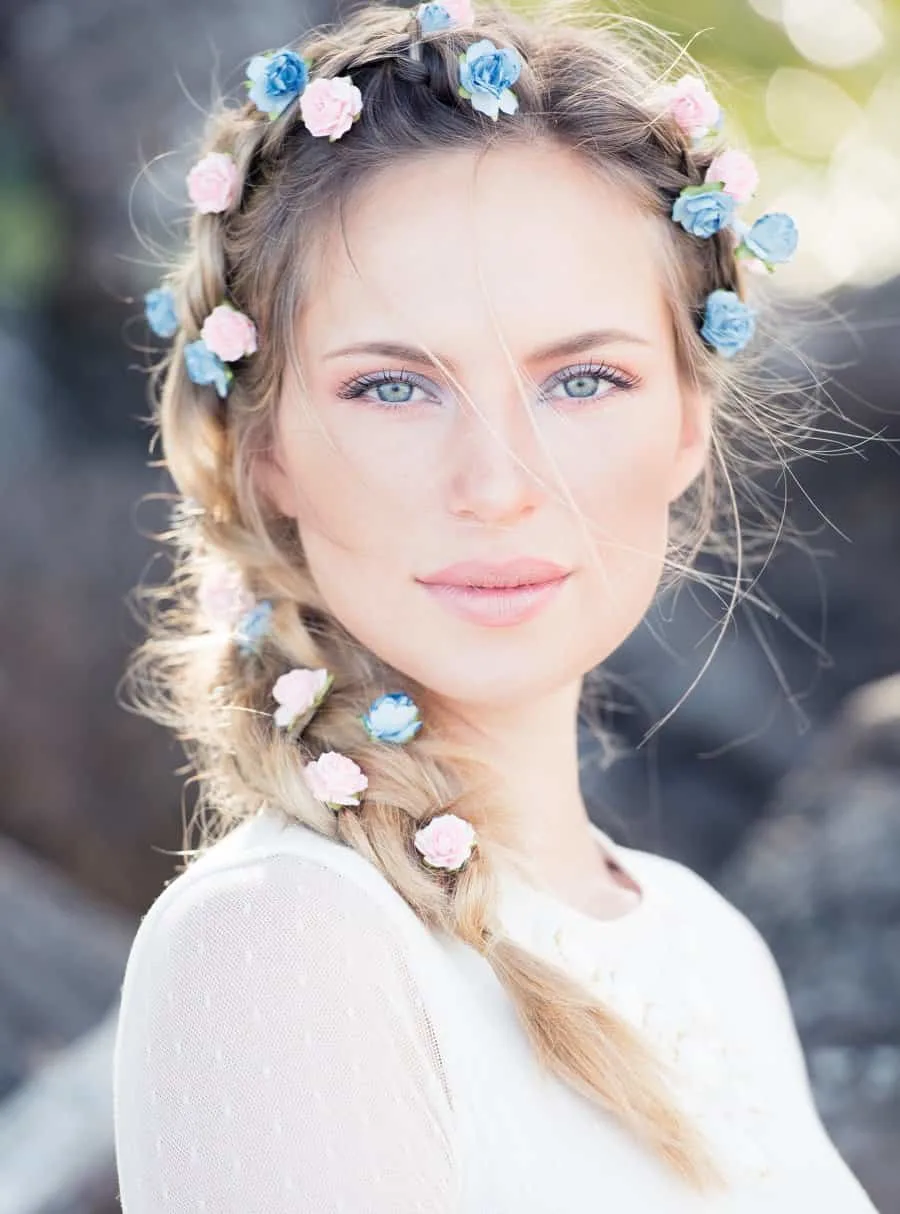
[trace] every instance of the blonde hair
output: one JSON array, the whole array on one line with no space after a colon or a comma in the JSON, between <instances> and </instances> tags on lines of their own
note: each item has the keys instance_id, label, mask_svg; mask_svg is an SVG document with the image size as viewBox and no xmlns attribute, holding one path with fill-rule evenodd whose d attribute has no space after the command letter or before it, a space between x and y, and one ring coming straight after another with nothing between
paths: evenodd
<instances>
[{"instance_id":1,"label":"blonde hair","mask_svg":"<svg viewBox=\"0 0 900 1214\"><path fill-rule=\"evenodd\" d=\"M723 1182L703 1137L679 1108L653 1050L631 1026L561 971L504 937L494 920L496 863L510 857L503 809L488 773L471 752L425 728L403 748L368 740L358 718L377 693L403 688L416 699L427 692L356 642L320 599L295 528L261 501L254 476L254 456L271 444L273 410L292 348L294 322L311 278L309 251L366 177L399 159L429 152L541 139L569 149L625 190L644 212L659 217L660 261L673 321L679 374L715 397L713 461L673 514L668 567L682 573L705 542L717 547L712 522L723 499L732 508L737 496L723 455L738 434L753 461L779 424L773 408L763 424L743 372L723 365L697 334L705 296L718 287L747 295L728 230L704 241L689 235L667 217L680 188L701 182L715 149L694 150L671 118L654 114L648 99L664 74L654 58L658 33L636 21L577 19L571 6L526 18L496 3L482 7L473 29L450 30L426 40L420 64L408 56L407 11L378 4L364 8L334 28L318 29L294 45L320 77L349 73L364 96L363 114L350 133L335 143L309 137L293 108L272 121L247 101L235 108L221 102L209 120L200 152L227 151L235 157L243 184L240 199L223 214L192 214L187 250L167 273L182 323L174 343L152 370L153 417L166 465L181 495L164 538L172 547L173 571L166 584L142 587L149 635L132 656L127 675L133 706L179 736L199 791L196 810L203 850L264 803L353 848L374 864L427 925L453 934L483 955L503 985L539 1058L558 1076L612 1113L689 1184L701 1190ZM214 556L237 563L255 597L274 603L271 630L256 659L242 657L232 642L209 633L196 604L199 581ZM183 347L223 298L253 318L260 332L259 351L239 364L226 401L189 381ZM457 57L477 36L517 47L525 64L515 88L520 112L493 124L457 98ZM327 668L336 678L327 698L297 741L272 727L272 683L291 667ZM427 870L412 845L413 832L437 812L453 810L473 823L480 844L458 874ZM336 814L312 797L303 777L302 764L331 748L352 757L369 777L360 809Z\"/></svg>"}]
</instances>

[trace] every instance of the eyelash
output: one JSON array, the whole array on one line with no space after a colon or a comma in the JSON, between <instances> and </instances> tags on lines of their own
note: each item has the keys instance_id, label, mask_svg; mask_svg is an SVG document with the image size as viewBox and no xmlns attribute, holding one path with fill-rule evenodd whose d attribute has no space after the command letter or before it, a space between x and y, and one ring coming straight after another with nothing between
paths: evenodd
<instances>
[{"instance_id":1,"label":"eyelash","mask_svg":"<svg viewBox=\"0 0 900 1214\"><path fill-rule=\"evenodd\" d=\"M624 372L605 363L577 363L554 373L550 378L551 386L555 387L567 380L583 376L595 376L605 380L615 388L626 391L639 385L640 380L638 376ZM358 399L370 388L386 383L408 383L427 392L429 381L413 372L402 369L398 371L381 371L360 376L341 385L337 392L339 399ZM381 410L392 409L408 409L423 402L398 402L394 404L383 401L366 402ZM601 398L585 396L584 401L593 401ZM574 402L580 398L573 397Z\"/></svg>"}]
</instances>

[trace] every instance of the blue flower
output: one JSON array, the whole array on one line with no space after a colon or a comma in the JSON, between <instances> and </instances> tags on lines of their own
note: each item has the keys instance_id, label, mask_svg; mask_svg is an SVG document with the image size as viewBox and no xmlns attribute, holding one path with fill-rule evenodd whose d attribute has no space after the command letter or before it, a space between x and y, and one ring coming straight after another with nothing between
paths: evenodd
<instances>
[{"instance_id":1,"label":"blue flower","mask_svg":"<svg viewBox=\"0 0 900 1214\"><path fill-rule=\"evenodd\" d=\"M686 187L675 201L671 213L672 219L679 223L691 234L699 237L708 238L731 223L735 213L736 201L732 195L724 191L720 184L691 187Z\"/></svg>"},{"instance_id":2,"label":"blue flower","mask_svg":"<svg viewBox=\"0 0 900 1214\"><path fill-rule=\"evenodd\" d=\"M239 646L240 652L245 656L259 653L259 644L270 631L273 608L272 602L268 600L261 600L241 616L236 625L233 635Z\"/></svg>"},{"instance_id":3,"label":"blue flower","mask_svg":"<svg viewBox=\"0 0 900 1214\"><path fill-rule=\"evenodd\" d=\"M792 217L785 212L770 212L758 218L748 230L742 233L743 243L750 252L768 265L786 262L794 255L798 241L798 231Z\"/></svg>"},{"instance_id":4,"label":"blue flower","mask_svg":"<svg viewBox=\"0 0 900 1214\"><path fill-rule=\"evenodd\" d=\"M225 398L234 375L221 359L210 350L202 338L184 345L184 356L189 378L198 385L214 385L219 396Z\"/></svg>"},{"instance_id":5,"label":"blue flower","mask_svg":"<svg viewBox=\"0 0 900 1214\"><path fill-rule=\"evenodd\" d=\"M175 310L175 301L173 292L167 287L157 287L146 292L144 296L145 316L152 331L157 335L164 338L168 338L174 335L178 328L179 323Z\"/></svg>"},{"instance_id":6,"label":"blue flower","mask_svg":"<svg viewBox=\"0 0 900 1214\"><path fill-rule=\"evenodd\" d=\"M274 119L288 106L293 99L302 93L309 79L308 65L302 57L287 48L276 52L254 56L248 64L246 84L249 90L248 97L257 108Z\"/></svg>"},{"instance_id":7,"label":"blue flower","mask_svg":"<svg viewBox=\"0 0 900 1214\"><path fill-rule=\"evenodd\" d=\"M496 121L499 111L509 114L515 113L518 108L518 101L510 86L514 84L520 75L522 64L520 56L514 48L497 48L490 40L482 39L469 46L466 52L459 56L460 72L459 95L471 101L474 109L485 114Z\"/></svg>"},{"instance_id":8,"label":"blue flower","mask_svg":"<svg viewBox=\"0 0 900 1214\"><path fill-rule=\"evenodd\" d=\"M409 696L403 693L387 693L375 699L362 719L365 729L372 739L393 743L405 743L414 736L422 724L417 706Z\"/></svg>"},{"instance_id":9,"label":"blue flower","mask_svg":"<svg viewBox=\"0 0 900 1214\"><path fill-rule=\"evenodd\" d=\"M705 311L704 322L700 332L705 341L727 358L732 357L749 342L754 333L756 312L741 300L735 292L723 289L716 289L708 296Z\"/></svg>"},{"instance_id":10,"label":"blue flower","mask_svg":"<svg viewBox=\"0 0 900 1214\"><path fill-rule=\"evenodd\" d=\"M422 34L428 34L448 29L453 23L450 13L442 4L434 2L420 4L418 11L418 20Z\"/></svg>"}]
</instances>

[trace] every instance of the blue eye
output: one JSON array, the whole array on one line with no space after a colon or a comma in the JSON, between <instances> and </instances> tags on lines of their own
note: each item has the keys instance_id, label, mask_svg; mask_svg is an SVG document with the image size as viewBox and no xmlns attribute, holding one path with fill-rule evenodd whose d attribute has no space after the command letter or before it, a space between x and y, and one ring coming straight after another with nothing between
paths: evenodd
<instances>
[{"instance_id":1,"label":"blue eye","mask_svg":"<svg viewBox=\"0 0 900 1214\"><path fill-rule=\"evenodd\" d=\"M377 396L368 398L372 404L394 407L423 403L413 398L413 391L418 388L427 394L427 380L405 370L397 371L382 371L361 376L341 386L337 393L340 399L354 399L362 397L373 388Z\"/></svg>"},{"instance_id":2,"label":"blue eye","mask_svg":"<svg viewBox=\"0 0 900 1214\"><path fill-rule=\"evenodd\" d=\"M565 391L564 396L553 396L548 399L590 400L601 399L609 395L616 389L626 390L635 387L639 381L638 377L624 373L606 364L582 364L565 368L551 376L548 382L552 387L563 387ZM595 395L597 391L604 383L608 386L599 396Z\"/></svg>"}]
</instances>

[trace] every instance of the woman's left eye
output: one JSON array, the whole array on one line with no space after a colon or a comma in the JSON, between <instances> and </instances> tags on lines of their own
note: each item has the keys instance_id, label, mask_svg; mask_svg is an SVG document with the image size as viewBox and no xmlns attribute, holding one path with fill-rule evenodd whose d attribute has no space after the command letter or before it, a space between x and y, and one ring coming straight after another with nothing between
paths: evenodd
<instances>
[{"instance_id":1,"label":"woman's left eye","mask_svg":"<svg viewBox=\"0 0 900 1214\"><path fill-rule=\"evenodd\" d=\"M583 364L565 368L555 374L547 381L551 388L561 387L565 391L560 395L553 395L543 390L541 394L552 400L586 400L599 399L608 395L617 388L625 390L635 387L639 382L638 377L621 371L602 362L601 364Z\"/></svg>"}]
</instances>

